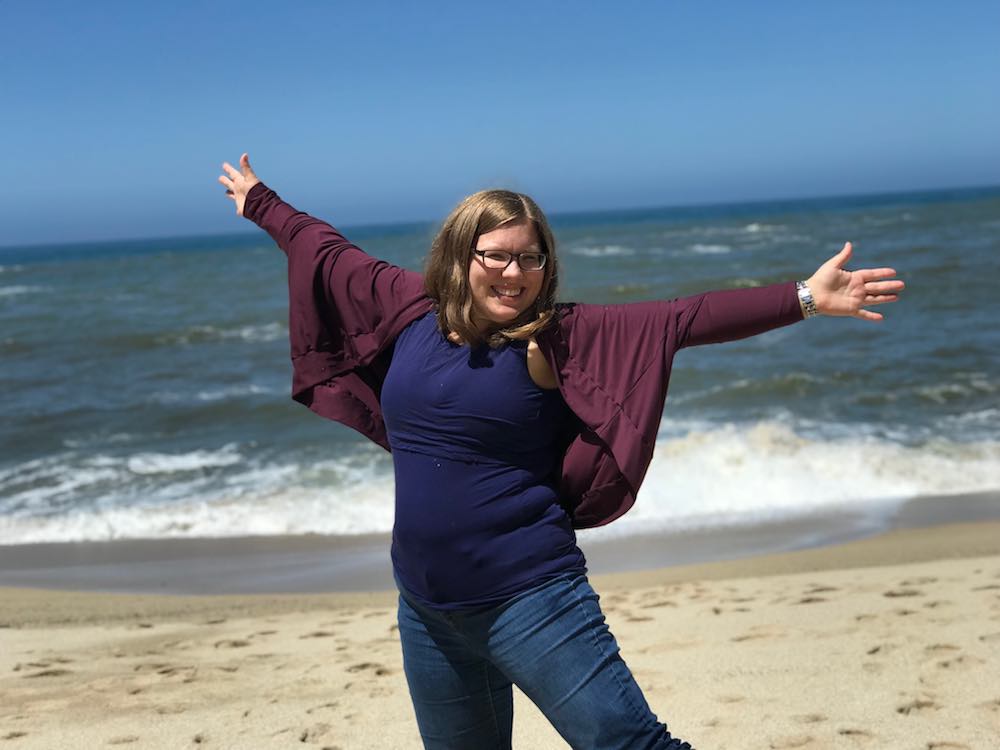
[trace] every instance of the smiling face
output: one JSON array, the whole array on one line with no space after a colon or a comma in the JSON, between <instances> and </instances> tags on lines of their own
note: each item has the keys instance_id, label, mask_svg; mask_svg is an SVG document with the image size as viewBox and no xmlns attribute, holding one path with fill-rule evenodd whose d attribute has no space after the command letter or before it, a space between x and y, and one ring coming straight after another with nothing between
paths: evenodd
<instances>
[{"instance_id":1,"label":"smiling face","mask_svg":"<svg viewBox=\"0 0 1000 750\"><path fill-rule=\"evenodd\" d=\"M473 321L482 332L497 327L506 327L516 320L533 305L541 290L545 277L545 270L523 271L515 258L505 269L491 269L484 266L479 255L473 254L469 268L469 286L472 297ZM524 220L505 224L479 236L476 250L501 250L516 255L526 252L543 252L533 221Z\"/></svg>"}]
</instances>

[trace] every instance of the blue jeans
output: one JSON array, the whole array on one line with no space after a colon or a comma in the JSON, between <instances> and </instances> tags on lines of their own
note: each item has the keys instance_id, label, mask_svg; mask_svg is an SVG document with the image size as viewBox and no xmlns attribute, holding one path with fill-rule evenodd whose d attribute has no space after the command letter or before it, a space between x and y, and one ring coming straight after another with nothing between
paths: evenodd
<instances>
[{"instance_id":1,"label":"blue jeans","mask_svg":"<svg viewBox=\"0 0 1000 750\"><path fill-rule=\"evenodd\" d=\"M401 588L398 617L405 673L425 749L510 750L513 714L512 684L516 684L535 704L572 748L583 750L692 750L690 745L670 736L666 725L658 722L623 659L598 603L598 597L583 573L568 573L532 589L499 606L483 610L452 612L431 609L414 602Z\"/></svg>"}]
</instances>

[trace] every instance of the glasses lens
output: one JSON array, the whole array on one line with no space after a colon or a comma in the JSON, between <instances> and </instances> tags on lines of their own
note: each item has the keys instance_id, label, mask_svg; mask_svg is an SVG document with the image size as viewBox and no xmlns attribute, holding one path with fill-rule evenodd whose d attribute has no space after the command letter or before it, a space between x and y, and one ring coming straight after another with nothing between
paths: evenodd
<instances>
[{"instance_id":1,"label":"glasses lens","mask_svg":"<svg viewBox=\"0 0 1000 750\"><path fill-rule=\"evenodd\" d=\"M544 267L546 258L545 254L537 253L523 253L518 256L518 262L521 268L526 271L540 270Z\"/></svg>"},{"instance_id":2,"label":"glasses lens","mask_svg":"<svg viewBox=\"0 0 1000 750\"><path fill-rule=\"evenodd\" d=\"M482 253L483 260L486 267L494 269L503 269L511 262L512 255L504 251L487 251Z\"/></svg>"}]
</instances>

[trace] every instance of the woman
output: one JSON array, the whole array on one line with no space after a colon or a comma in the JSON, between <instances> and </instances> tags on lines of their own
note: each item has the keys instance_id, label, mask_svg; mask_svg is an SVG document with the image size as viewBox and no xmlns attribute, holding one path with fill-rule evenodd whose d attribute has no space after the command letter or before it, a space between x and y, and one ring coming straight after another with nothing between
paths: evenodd
<instances>
[{"instance_id":1,"label":"woman","mask_svg":"<svg viewBox=\"0 0 1000 750\"><path fill-rule=\"evenodd\" d=\"M573 748L690 748L658 722L621 657L586 575L585 561L573 529L607 523L629 509L650 461L674 353L681 347L745 337L818 314L882 319L863 307L893 301L903 286L892 269L847 271L850 243L806 281L711 293L670 301L607 306L555 304L558 269L555 243L545 217L529 197L506 191L485 191L466 198L448 217L433 244L424 277L367 256L327 224L296 211L258 181L244 153L238 170L226 163L220 180L239 212L265 229L288 255L294 398L318 413L351 426L393 453L397 489L392 558L399 595L399 628L405 671L423 743L428 748L510 748L513 684L517 684Z\"/></svg>"}]
</instances>

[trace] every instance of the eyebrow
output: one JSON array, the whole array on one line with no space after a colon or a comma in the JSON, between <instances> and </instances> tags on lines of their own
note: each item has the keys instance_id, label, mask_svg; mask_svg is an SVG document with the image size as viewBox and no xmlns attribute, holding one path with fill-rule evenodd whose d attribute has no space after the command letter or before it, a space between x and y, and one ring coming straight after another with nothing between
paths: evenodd
<instances>
[{"instance_id":1,"label":"eyebrow","mask_svg":"<svg viewBox=\"0 0 1000 750\"><path fill-rule=\"evenodd\" d=\"M503 251L508 252L512 255L531 254L545 254L540 248L535 245L529 246L529 248L519 252L513 252L502 246L497 246L489 245L485 247L476 247L475 250L480 251Z\"/></svg>"}]
</instances>

